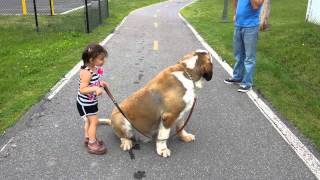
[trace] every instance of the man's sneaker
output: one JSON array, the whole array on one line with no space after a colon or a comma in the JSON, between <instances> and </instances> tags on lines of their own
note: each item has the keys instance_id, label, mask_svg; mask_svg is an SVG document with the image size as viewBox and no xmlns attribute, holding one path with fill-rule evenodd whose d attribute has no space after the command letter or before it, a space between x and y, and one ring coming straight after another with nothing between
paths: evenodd
<instances>
[{"instance_id":1,"label":"man's sneaker","mask_svg":"<svg viewBox=\"0 0 320 180\"><path fill-rule=\"evenodd\" d=\"M227 84L238 84L242 82L239 80L235 80L231 78L227 78L229 79L225 79L224 82Z\"/></svg>"},{"instance_id":2,"label":"man's sneaker","mask_svg":"<svg viewBox=\"0 0 320 180\"><path fill-rule=\"evenodd\" d=\"M96 140L95 142L91 143L89 141L87 148L88 146L88 152L92 154L101 155L106 153L106 149L103 142L101 141Z\"/></svg>"},{"instance_id":3,"label":"man's sneaker","mask_svg":"<svg viewBox=\"0 0 320 180\"><path fill-rule=\"evenodd\" d=\"M240 85L239 90L238 88L238 92L247 92L251 90L252 88L252 86Z\"/></svg>"}]
</instances>

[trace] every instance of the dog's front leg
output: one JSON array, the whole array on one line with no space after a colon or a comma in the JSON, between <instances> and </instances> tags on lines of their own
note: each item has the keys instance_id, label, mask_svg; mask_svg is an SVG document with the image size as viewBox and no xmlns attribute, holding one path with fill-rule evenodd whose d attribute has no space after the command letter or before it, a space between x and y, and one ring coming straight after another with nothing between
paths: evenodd
<instances>
[{"instance_id":1,"label":"dog's front leg","mask_svg":"<svg viewBox=\"0 0 320 180\"><path fill-rule=\"evenodd\" d=\"M167 146L166 142L169 137L170 132L170 128L166 128L163 124L163 121L161 121L159 127L158 138L156 143L156 147L157 153L161 156L165 157L169 157L171 153L171 152L167 147Z\"/></svg>"},{"instance_id":2,"label":"dog's front leg","mask_svg":"<svg viewBox=\"0 0 320 180\"><path fill-rule=\"evenodd\" d=\"M183 126L184 122L179 122L176 127L176 130L178 134L177 134L180 138L182 141L187 142L191 142L195 140L195 135L192 134L187 132L184 127L179 133L178 130L180 130Z\"/></svg>"}]
</instances>

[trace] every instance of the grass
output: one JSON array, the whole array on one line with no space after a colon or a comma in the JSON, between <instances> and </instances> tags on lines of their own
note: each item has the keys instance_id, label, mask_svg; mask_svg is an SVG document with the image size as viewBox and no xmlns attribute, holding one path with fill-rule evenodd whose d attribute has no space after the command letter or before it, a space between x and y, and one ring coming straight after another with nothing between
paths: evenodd
<instances>
[{"instance_id":1,"label":"grass","mask_svg":"<svg viewBox=\"0 0 320 180\"><path fill-rule=\"evenodd\" d=\"M255 76L255 88L269 100L273 106L307 137L314 143L318 150L320 150L320 78L319 74L320 64L320 55L319 51L320 43L320 26L305 22L305 17L307 5L307 0L283 0L279 1L272 1L270 21L272 26L270 31L260 33L259 37L257 53L257 64ZM233 23L220 23L223 7L223 1L215 0L201 0L184 9L182 13L204 38L230 65L234 64L232 41L233 33ZM232 1L229 0L229 19L232 20Z\"/></svg>"},{"instance_id":2,"label":"grass","mask_svg":"<svg viewBox=\"0 0 320 180\"><path fill-rule=\"evenodd\" d=\"M22 17L20 16L0 16L0 42L1 46L0 51L0 70L1 74L0 83L0 135L7 128L13 125L31 106L39 101L61 77L67 73L80 59L83 48L90 42L101 42L107 35L111 33L114 29L129 12L137 8L145 6L154 3L160 2L160 0L129 0L113 0L109 3L110 9L110 18L104 19L104 23L89 34L83 32L84 25L82 17L84 13L73 14L59 17L39 16L40 32L35 32L33 16Z\"/></svg>"}]
</instances>

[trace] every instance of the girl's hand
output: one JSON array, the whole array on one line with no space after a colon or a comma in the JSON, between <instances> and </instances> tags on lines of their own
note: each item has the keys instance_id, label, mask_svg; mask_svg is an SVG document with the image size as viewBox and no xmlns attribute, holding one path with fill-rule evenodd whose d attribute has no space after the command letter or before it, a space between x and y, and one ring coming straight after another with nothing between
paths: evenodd
<instances>
[{"instance_id":1,"label":"girl's hand","mask_svg":"<svg viewBox=\"0 0 320 180\"><path fill-rule=\"evenodd\" d=\"M102 87L106 87L110 85L108 83L104 81L100 81L100 86Z\"/></svg>"},{"instance_id":2,"label":"girl's hand","mask_svg":"<svg viewBox=\"0 0 320 180\"><path fill-rule=\"evenodd\" d=\"M102 94L103 92L103 90L99 87L96 86L95 91L96 95L98 96Z\"/></svg>"}]
</instances>

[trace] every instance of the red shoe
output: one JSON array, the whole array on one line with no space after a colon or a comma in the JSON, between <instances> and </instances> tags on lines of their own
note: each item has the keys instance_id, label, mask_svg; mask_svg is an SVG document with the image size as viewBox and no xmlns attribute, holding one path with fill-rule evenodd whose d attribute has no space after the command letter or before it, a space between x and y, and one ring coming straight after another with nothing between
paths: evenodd
<instances>
[{"instance_id":1,"label":"red shoe","mask_svg":"<svg viewBox=\"0 0 320 180\"><path fill-rule=\"evenodd\" d=\"M89 138L87 136L84 141L84 146L87 147L88 146Z\"/></svg>"},{"instance_id":2,"label":"red shoe","mask_svg":"<svg viewBox=\"0 0 320 180\"><path fill-rule=\"evenodd\" d=\"M89 137L86 137L84 143L85 147L87 147L89 142ZM105 143L101 140L97 140L99 139L96 140L100 143L99 144L103 145Z\"/></svg>"},{"instance_id":3,"label":"red shoe","mask_svg":"<svg viewBox=\"0 0 320 180\"><path fill-rule=\"evenodd\" d=\"M98 140L96 140L96 141L92 143L88 142L88 152L92 154L101 155L106 153L106 149L103 142Z\"/></svg>"}]
</instances>

